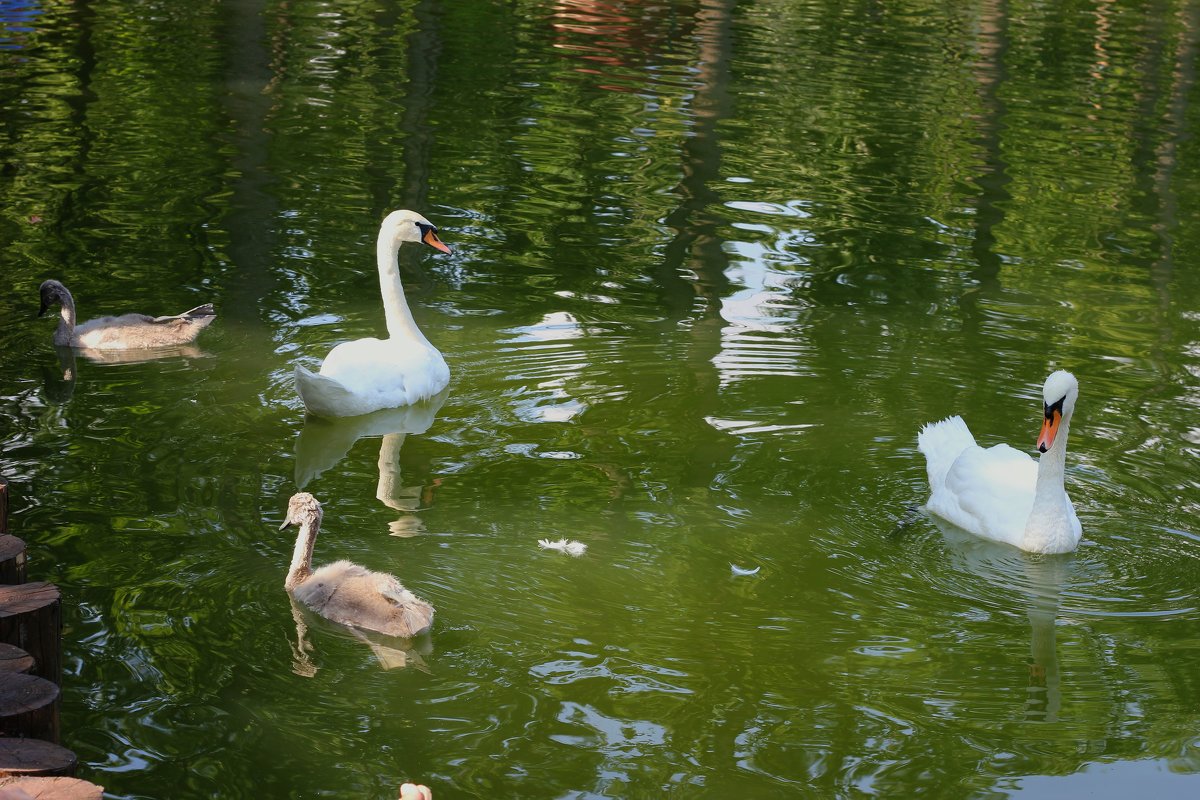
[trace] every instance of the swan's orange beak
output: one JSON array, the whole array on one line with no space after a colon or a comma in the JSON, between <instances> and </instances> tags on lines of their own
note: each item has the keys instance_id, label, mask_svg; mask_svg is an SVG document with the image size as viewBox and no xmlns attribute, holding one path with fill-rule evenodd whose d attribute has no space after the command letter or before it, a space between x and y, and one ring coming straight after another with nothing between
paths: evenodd
<instances>
[{"instance_id":1,"label":"swan's orange beak","mask_svg":"<svg viewBox=\"0 0 1200 800\"><path fill-rule=\"evenodd\" d=\"M433 228L426 228L422 240L426 244L446 254L451 254L452 252L450 248L440 240Z\"/></svg>"},{"instance_id":2,"label":"swan's orange beak","mask_svg":"<svg viewBox=\"0 0 1200 800\"><path fill-rule=\"evenodd\" d=\"M1045 418L1037 442L1037 449L1042 453L1047 452L1053 444L1061 423L1062 416L1060 408L1057 403L1054 407L1047 406L1045 410Z\"/></svg>"}]
</instances>

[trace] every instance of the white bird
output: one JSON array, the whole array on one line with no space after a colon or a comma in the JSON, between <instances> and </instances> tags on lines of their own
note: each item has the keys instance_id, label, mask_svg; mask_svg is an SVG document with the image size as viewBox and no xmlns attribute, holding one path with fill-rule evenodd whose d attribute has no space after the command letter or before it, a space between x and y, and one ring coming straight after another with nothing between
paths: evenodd
<instances>
[{"instance_id":1,"label":"white bird","mask_svg":"<svg viewBox=\"0 0 1200 800\"><path fill-rule=\"evenodd\" d=\"M205 304L177 315L154 317L137 313L102 317L76 324L76 311L73 298L66 286L56 280L45 280L40 287L40 303L39 318L53 305L60 305L60 317L53 339L55 345L82 348L99 351L128 350L173 347L189 343L216 318L212 304Z\"/></svg>"},{"instance_id":2,"label":"white bird","mask_svg":"<svg viewBox=\"0 0 1200 800\"><path fill-rule=\"evenodd\" d=\"M1078 382L1071 373L1060 370L1050 374L1043 387L1044 421L1037 442L1041 460L1035 461L1027 454L1002 443L987 449L978 446L962 418L957 416L924 426L918 436L918 448L926 456L931 495L925 509L979 537L1010 544L1033 553L1063 553L1075 550L1081 537L1081 526L1064 486L1065 459L1069 427L1078 394Z\"/></svg>"},{"instance_id":3,"label":"white bird","mask_svg":"<svg viewBox=\"0 0 1200 800\"><path fill-rule=\"evenodd\" d=\"M291 564L285 582L285 588L294 598L325 618L344 625L375 631L392 636L410 638L429 631L434 614L433 607L406 588L393 575L371 571L359 565L343 560L312 570L311 563L314 544L321 524L322 514L320 503L310 493L302 492L292 496L282 528L290 524L300 526Z\"/></svg>"},{"instance_id":4,"label":"white bird","mask_svg":"<svg viewBox=\"0 0 1200 800\"><path fill-rule=\"evenodd\" d=\"M417 326L406 300L397 263L398 252L402 243L424 243L444 253L452 252L438 237L437 228L419 213L398 209L382 221L377 241L377 264L389 339L364 338L338 344L327 356L317 374L300 365L295 366L295 386L308 411L319 416L332 417L354 416L420 402L435 395L449 384L449 371L442 355L426 338Z\"/></svg>"}]
</instances>

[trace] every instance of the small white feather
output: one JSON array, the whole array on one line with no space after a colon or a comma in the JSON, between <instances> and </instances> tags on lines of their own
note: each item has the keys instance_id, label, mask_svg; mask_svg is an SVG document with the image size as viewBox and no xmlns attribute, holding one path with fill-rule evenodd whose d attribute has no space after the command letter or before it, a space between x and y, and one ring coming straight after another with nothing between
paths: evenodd
<instances>
[{"instance_id":1,"label":"small white feather","mask_svg":"<svg viewBox=\"0 0 1200 800\"><path fill-rule=\"evenodd\" d=\"M577 541L571 540L563 539L552 541L548 539L542 539L538 541L539 548L545 549L558 550L573 556L578 556L583 554L587 550L587 545Z\"/></svg>"},{"instance_id":2,"label":"small white feather","mask_svg":"<svg viewBox=\"0 0 1200 800\"><path fill-rule=\"evenodd\" d=\"M756 567L751 569L740 567L734 564L730 563L730 566L733 574L737 576L748 576L757 574L760 571L761 567Z\"/></svg>"}]
</instances>

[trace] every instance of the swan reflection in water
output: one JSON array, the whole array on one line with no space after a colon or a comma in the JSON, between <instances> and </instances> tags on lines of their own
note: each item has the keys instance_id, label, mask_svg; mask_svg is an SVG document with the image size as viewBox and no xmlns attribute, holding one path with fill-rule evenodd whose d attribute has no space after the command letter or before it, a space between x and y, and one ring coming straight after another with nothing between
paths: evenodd
<instances>
[{"instance_id":1,"label":"swan reflection in water","mask_svg":"<svg viewBox=\"0 0 1200 800\"><path fill-rule=\"evenodd\" d=\"M383 670L413 667L423 672L430 672L424 657L432 653L432 640L428 633L411 640L400 640L380 634L341 626L331 622L320 620L324 627L323 635L348 637L366 644L370 649ZM305 617L313 615L289 593L288 597L296 630L296 643L289 642L292 653L292 672L300 677L314 677L318 669L311 656L316 650L308 638L308 624Z\"/></svg>"},{"instance_id":2,"label":"swan reflection in water","mask_svg":"<svg viewBox=\"0 0 1200 800\"><path fill-rule=\"evenodd\" d=\"M449 394L448 389L419 404L384 410L356 417L331 419L308 415L297 439L295 450L295 483L301 491L312 481L342 460L360 438L381 438L376 496L384 505L401 513L400 517L388 524L389 532L397 536L412 536L425 529L416 513L431 501L431 487L403 485L399 459L401 448L408 434L422 434L430 428ZM424 671L429 670L423 658L432 651L431 637L426 634L414 640L399 640L371 632L320 622L334 635L350 636L367 644L383 669L393 669L411 666ZM307 610L289 595L297 636L292 648L294 673L311 677L318 670L311 657L314 648L307 638Z\"/></svg>"},{"instance_id":3,"label":"swan reflection in water","mask_svg":"<svg viewBox=\"0 0 1200 800\"><path fill-rule=\"evenodd\" d=\"M292 559L284 584L288 594L297 631L296 643L292 647L294 673L303 676L313 676L317 669L310 656L314 649L307 638L306 608L335 624L338 631L350 634L370 647L385 670L412 665L425 670L422 655L431 651L428 633L433 621L434 608L409 590L392 574L372 571L350 561L338 560L313 569L312 559L323 516L320 503L308 492L299 492L291 498L281 529L296 525L298 532Z\"/></svg>"},{"instance_id":4,"label":"swan reflection in water","mask_svg":"<svg viewBox=\"0 0 1200 800\"><path fill-rule=\"evenodd\" d=\"M61 378L48 365L42 369L48 398L54 403L65 403L74 396L78 374L77 358L82 357L93 363L107 365L136 364L152 361L179 358L189 359L207 357L207 353L194 344L126 350L108 350L67 346L55 346Z\"/></svg>"},{"instance_id":5,"label":"swan reflection in water","mask_svg":"<svg viewBox=\"0 0 1200 800\"><path fill-rule=\"evenodd\" d=\"M1030 660L1028 666L1028 685L1025 704L1025 719L1044 723L1057 721L1062 705L1062 689L1056 643L1056 624L1063 592L1076 562L1073 554L1027 554L1014 547L981 539L934 516L929 515L947 543L951 564L980 577L993 587L1023 595L1030 627Z\"/></svg>"},{"instance_id":6,"label":"swan reflection in water","mask_svg":"<svg viewBox=\"0 0 1200 800\"><path fill-rule=\"evenodd\" d=\"M416 513L431 501L432 488L421 485L407 486L403 484L399 459L401 449L408 434L419 434L428 431L450 392L445 390L420 404L384 410L356 417L330 419L308 415L296 443L295 484L303 490L310 482L344 458L359 438L381 437L376 497L384 505L402 514L389 525L390 534L398 536L410 536L423 532L424 526Z\"/></svg>"}]
</instances>

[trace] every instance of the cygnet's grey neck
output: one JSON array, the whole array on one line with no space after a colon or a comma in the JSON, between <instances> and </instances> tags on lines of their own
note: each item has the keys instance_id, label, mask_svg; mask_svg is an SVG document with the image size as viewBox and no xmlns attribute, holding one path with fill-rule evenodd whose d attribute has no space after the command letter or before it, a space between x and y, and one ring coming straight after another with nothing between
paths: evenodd
<instances>
[{"instance_id":1,"label":"cygnet's grey neck","mask_svg":"<svg viewBox=\"0 0 1200 800\"><path fill-rule=\"evenodd\" d=\"M64 290L60 295L60 318L57 324L54 336L54 344L59 345L69 345L76 325L76 313L72 296Z\"/></svg>"},{"instance_id":2,"label":"cygnet's grey neck","mask_svg":"<svg viewBox=\"0 0 1200 800\"><path fill-rule=\"evenodd\" d=\"M306 511L299 522L299 532L294 549L293 556L285 582L285 587L289 592L305 581L311 574L311 565L315 541L320 526L320 511Z\"/></svg>"}]
</instances>

